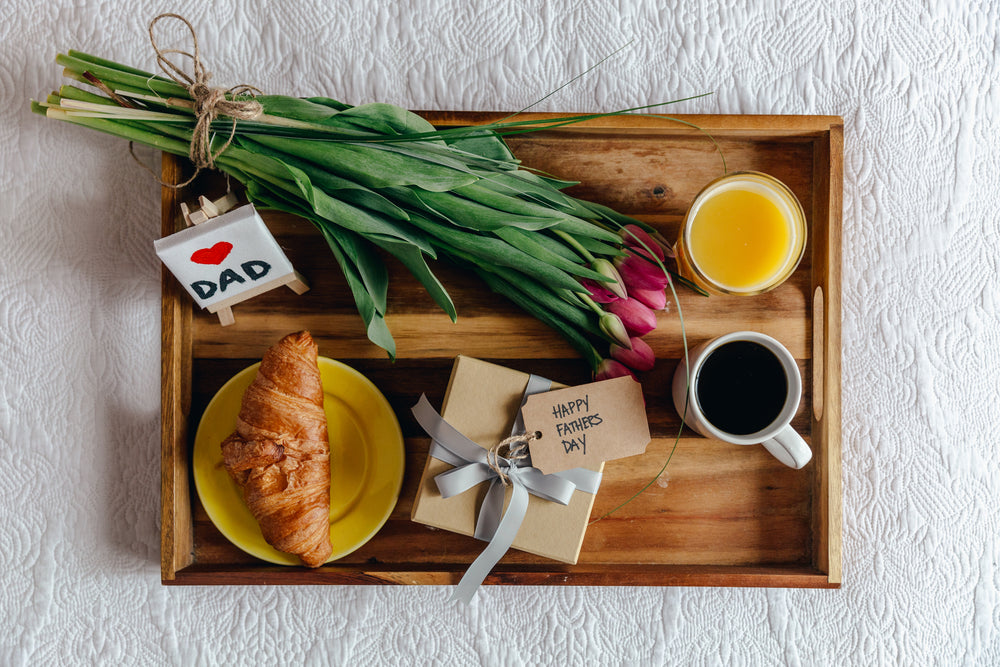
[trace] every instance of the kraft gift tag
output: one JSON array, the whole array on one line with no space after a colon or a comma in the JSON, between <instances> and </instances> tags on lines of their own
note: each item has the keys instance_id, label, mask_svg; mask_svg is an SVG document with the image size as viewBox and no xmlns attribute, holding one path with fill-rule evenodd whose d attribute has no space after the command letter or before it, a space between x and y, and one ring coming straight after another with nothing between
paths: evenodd
<instances>
[{"instance_id":1,"label":"kraft gift tag","mask_svg":"<svg viewBox=\"0 0 1000 667\"><path fill-rule=\"evenodd\" d=\"M549 474L643 453L651 440L642 392L641 385L631 377L626 376L559 390L536 394L529 397L522 409L526 433L535 435L529 446L532 465L544 473Z\"/></svg>"}]
</instances>

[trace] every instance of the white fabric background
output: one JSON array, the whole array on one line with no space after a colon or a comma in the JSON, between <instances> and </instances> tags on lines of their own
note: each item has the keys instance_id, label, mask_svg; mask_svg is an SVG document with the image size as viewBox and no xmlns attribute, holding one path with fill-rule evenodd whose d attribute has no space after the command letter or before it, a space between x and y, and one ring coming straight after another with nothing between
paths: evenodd
<instances>
[{"instance_id":1,"label":"white fabric background","mask_svg":"<svg viewBox=\"0 0 1000 667\"><path fill-rule=\"evenodd\" d=\"M584 664L1000 664L1000 482L997 447L1000 358L1000 11L996 2L878 0L721 3L641 0L256 2L248 0L144 2L4 0L0 34L0 581L0 664ZM840 591L614 588L485 588L469 609L447 604L444 588L165 588L158 581L159 408L159 266L150 243L159 230L159 187L129 158L123 141L32 116L27 104L62 83L54 54L72 47L152 70L145 25L159 11L178 11L194 21L217 83L251 83L274 93L330 95L352 103L386 100L409 108L519 109L631 39L630 47L589 76L545 101L540 110L601 111L715 90L715 97L682 106L677 112L841 114L845 121L843 373L844 586Z\"/></svg>"}]
</instances>

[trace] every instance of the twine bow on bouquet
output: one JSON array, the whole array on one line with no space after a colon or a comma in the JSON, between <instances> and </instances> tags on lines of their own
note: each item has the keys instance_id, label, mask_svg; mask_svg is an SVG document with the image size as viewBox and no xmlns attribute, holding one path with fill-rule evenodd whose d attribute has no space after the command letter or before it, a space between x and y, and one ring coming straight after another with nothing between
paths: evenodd
<instances>
[{"instance_id":1,"label":"twine bow on bouquet","mask_svg":"<svg viewBox=\"0 0 1000 667\"><path fill-rule=\"evenodd\" d=\"M556 330L581 354L599 378L651 368L654 354L640 338L656 325L655 309L666 307L665 288L673 289L670 278L686 283L665 267L670 245L651 226L594 203L573 198L561 191L572 184L522 168L503 140L505 135L557 128L612 113L529 120L512 117L485 125L439 129L407 110L382 102L353 106L325 97L300 98L263 94L249 86L211 88L193 26L177 14L163 14L152 21L148 29L158 64L168 76L160 76L73 50L56 58L69 78L96 88L101 95L70 84L31 107L37 113L112 134L156 149L190 158L197 168L216 168L244 185L248 199L259 206L306 218L319 230L343 272L370 340L395 357L395 344L385 320L389 277L379 250L394 256L408 269L453 321L458 316L450 296L428 266L427 259L445 258L474 272L492 289ZM191 33L192 51L160 48L153 28L166 19L182 22ZM193 75L168 57L175 53L191 61ZM619 114L659 105L615 111Z\"/></svg>"},{"instance_id":2,"label":"twine bow on bouquet","mask_svg":"<svg viewBox=\"0 0 1000 667\"><path fill-rule=\"evenodd\" d=\"M252 97L262 92L253 86L242 85L227 89L211 87L208 83L212 75L205 67L200 57L200 48L194 27L180 15L166 13L157 16L150 22L148 30L150 42L156 54L157 65L175 82L186 87L191 98L189 106L196 118L188 156L196 168L195 173L187 182L173 187L182 187L192 182L202 168L213 168L216 160L233 141L239 121L256 120L264 113L263 105ZM193 50L189 52L178 49L161 49L158 44L154 29L157 23L164 19L174 19L183 23L191 34ZM220 115L232 119L231 131L224 144L214 152L211 147L212 138L211 125ZM183 69L168 58L168 54L178 54L191 60L193 75L188 75ZM242 99L247 94L250 98Z\"/></svg>"}]
</instances>

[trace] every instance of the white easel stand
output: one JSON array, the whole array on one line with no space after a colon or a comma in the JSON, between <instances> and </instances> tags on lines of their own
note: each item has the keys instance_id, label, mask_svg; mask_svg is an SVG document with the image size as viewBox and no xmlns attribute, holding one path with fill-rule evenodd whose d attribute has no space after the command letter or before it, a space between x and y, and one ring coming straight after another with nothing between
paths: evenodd
<instances>
[{"instance_id":1,"label":"white easel stand","mask_svg":"<svg viewBox=\"0 0 1000 667\"><path fill-rule=\"evenodd\" d=\"M231 308L238 303L281 286L288 286L296 295L301 295L310 289L303 276L297 270L275 278L265 283L207 307L207 311L218 315L221 326L229 326L236 322ZM186 203L181 202L180 207L185 222L191 226L195 226L230 210L239 204L235 194L230 191L223 197L214 201L209 200L204 196L199 196L198 200L201 208L192 213Z\"/></svg>"}]
</instances>

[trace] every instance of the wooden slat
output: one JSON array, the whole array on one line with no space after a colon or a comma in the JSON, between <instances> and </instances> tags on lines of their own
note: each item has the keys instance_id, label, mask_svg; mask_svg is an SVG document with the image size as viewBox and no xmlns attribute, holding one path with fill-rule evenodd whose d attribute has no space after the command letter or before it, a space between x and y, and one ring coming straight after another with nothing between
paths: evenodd
<instances>
[{"instance_id":1,"label":"wooden slat","mask_svg":"<svg viewBox=\"0 0 1000 667\"><path fill-rule=\"evenodd\" d=\"M492 293L466 272L437 262L432 266L455 300L460 320L453 324L394 259L387 257L390 291L387 321L397 341L398 360L393 364L366 339L349 292L334 260L309 223L286 215L267 213L264 218L295 266L309 279L312 289L301 297L280 288L234 307L235 324L223 329L209 313L191 311L189 298L164 274L163 582L205 584L290 583L454 583L483 547L480 541L413 523L408 519L429 443L408 412L422 392L440 406L455 354L463 353L575 385L589 380L589 372L573 350L554 332ZM683 431L664 475L629 504L588 527L578 566L567 566L513 550L506 555L487 583L510 584L790 586L831 587L840 581L840 193L842 177L840 119L831 117L684 116L714 134L731 170L758 169L786 181L802 202L811 228L806 256L792 278L773 292L755 297L701 297L678 287L679 302L658 317L660 327L647 338L659 357L656 368L641 375L653 440L645 455L608 463L592 516L597 520L651 482L674 447L680 423L670 399L670 380L684 353L677 307L681 307L689 346L736 329L758 330L780 339L797 358L806 389L793 425L814 448L815 460L800 472L784 467L759 447L729 446ZM391 403L405 433L406 469L401 497L384 529L358 551L318 571L264 566L221 537L188 486L187 449L205 404L230 376L255 361L284 333L309 328L324 355L343 360L372 379ZM570 194L616 207L657 227L668 238L675 237L686 207L702 185L721 173L722 163L714 145L699 131L660 119L629 116L595 120L572 130L511 137L511 148L527 165L579 183ZM497 114L426 113L437 124L467 124L496 118ZM176 196L164 191L164 225L173 224ZM197 191L218 194L221 181L203 180ZM816 312L814 297L816 286L823 288L825 307ZM180 163L167 156L165 175Z\"/></svg>"},{"instance_id":2,"label":"wooden slat","mask_svg":"<svg viewBox=\"0 0 1000 667\"><path fill-rule=\"evenodd\" d=\"M508 566L498 565L485 581L484 585L679 586L807 588L838 588L827 580L827 575L809 567L778 566L774 567L653 565L639 566L627 572L605 567L563 566L557 564L543 569L524 565ZM196 564L179 573L177 579L163 583L194 585L453 585L460 580L462 572L443 571L434 567L405 570L375 565L364 567L350 566L330 567L311 572L303 569L259 566L246 566L236 569L226 565Z\"/></svg>"},{"instance_id":3,"label":"wooden slat","mask_svg":"<svg viewBox=\"0 0 1000 667\"><path fill-rule=\"evenodd\" d=\"M162 272L161 325L161 580L173 580L177 572L194 561L191 495L188 480L188 416L190 409L190 388L192 365L191 347L192 333L189 300L164 266ZM175 214L180 203L175 189L163 186L162 191L161 232L165 235L175 232ZM165 153L162 162L162 180L166 183L181 183L181 163Z\"/></svg>"},{"instance_id":4,"label":"wooden slat","mask_svg":"<svg viewBox=\"0 0 1000 667\"><path fill-rule=\"evenodd\" d=\"M823 328L822 370L823 376L822 411L817 415L812 431L818 445L816 473L814 479L814 519L815 563L818 568L827 572L832 583L841 583L841 539L842 535L841 502L841 250L843 157L843 131L841 123L831 125L828 135L818 142L814 166L819 190L824 195L817 200L816 217L823 222L814 226L819 232L814 246L815 286L822 288L823 311L814 314L813 325Z\"/></svg>"},{"instance_id":5,"label":"wooden slat","mask_svg":"<svg viewBox=\"0 0 1000 667\"><path fill-rule=\"evenodd\" d=\"M709 132L714 136L738 136L762 141L782 137L810 138L825 135L832 126L843 125L840 116L688 114L675 116L678 120L692 124L688 125L657 115L631 114L592 119L570 126L566 126L561 132L599 128L614 129L623 134L637 130L644 132L654 131L679 135L698 135L702 130ZM437 126L453 126L474 125L503 120L510 115L505 112L418 111L418 113ZM560 117L568 114L550 113L524 113L517 116L524 121Z\"/></svg>"}]
</instances>

